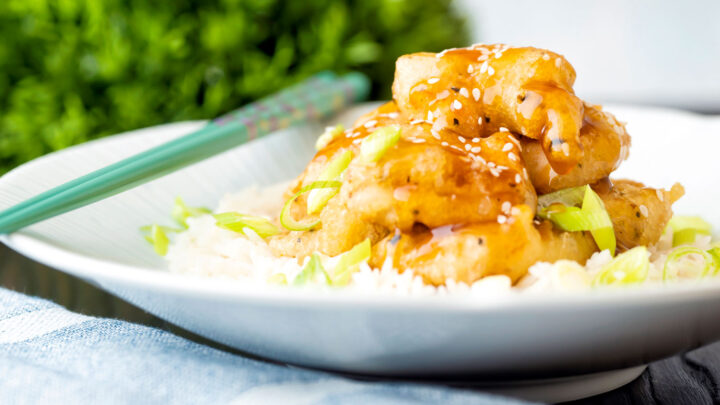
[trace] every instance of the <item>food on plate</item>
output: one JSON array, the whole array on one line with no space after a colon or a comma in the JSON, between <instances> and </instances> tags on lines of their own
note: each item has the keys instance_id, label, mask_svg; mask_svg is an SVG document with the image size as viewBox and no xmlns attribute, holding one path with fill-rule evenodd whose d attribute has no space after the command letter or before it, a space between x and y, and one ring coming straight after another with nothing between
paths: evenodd
<instances>
[{"instance_id":1,"label":"food on plate","mask_svg":"<svg viewBox=\"0 0 720 405\"><path fill-rule=\"evenodd\" d=\"M711 244L709 225L697 217L673 217L672 206L685 192L679 183L666 190L647 187L639 182L608 177L628 156L631 139L623 124L601 107L583 101L574 94L575 69L560 55L542 49L501 45L476 45L466 48L401 56L397 61L392 101L359 118L351 128L331 127L317 139L317 152L303 172L284 189L251 190L224 200L214 214L177 202L173 215L184 230L169 249L171 271L267 280L277 284L342 286L425 292L458 291L577 289L714 275L720 270L720 247ZM170 229L155 225L145 231L159 254L168 251Z\"/></svg>"}]
</instances>

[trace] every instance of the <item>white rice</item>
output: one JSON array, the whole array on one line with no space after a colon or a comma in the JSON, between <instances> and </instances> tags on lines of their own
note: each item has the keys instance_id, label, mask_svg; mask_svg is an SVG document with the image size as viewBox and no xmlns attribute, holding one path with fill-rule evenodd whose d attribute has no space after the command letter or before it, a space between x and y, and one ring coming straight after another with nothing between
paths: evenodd
<instances>
[{"instance_id":1,"label":"white rice","mask_svg":"<svg viewBox=\"0 0 720 405\"><path fill-rule=\"evenodd\" d=\"M265 285L270 277L277 273L283 273L287 280L293 280L309 259L300 264L294 258L274 256L264 240L246 228L247 236L217 227L212 216L205 215L187 219L189 227L187 231L179 234L170 247L167 256L171 272ZM448 279L444 286L428 285L410 270L399 273L388 260L380 269L372 269L366 264L362 264L346 288L372 293L400 295L465 295L484 299L511 294L523 294L586 290L592 288L589 282L612 258L608 251L596 252L583 266L574 261L562 260L554 263L538 262L529 269L528 274L514 286L507 276L499 275L486 277L469 285ZM287 185L280 184L261 189L254 187L224 196L215 212L233 211L270 218L274 218L283 206L283 192ZM672 234L666 233L656 245L649 247L651 267L646 285L661 282L665 260L672 247ZM710 248L711 237L699 236L693 245L705 250ZM324 268L332 268L337 259L323 257ZM685 274L681 272L678 278L693 278L695 274ZM324 288L319 284L308 288Z\"/></svg>"}]
</instances>

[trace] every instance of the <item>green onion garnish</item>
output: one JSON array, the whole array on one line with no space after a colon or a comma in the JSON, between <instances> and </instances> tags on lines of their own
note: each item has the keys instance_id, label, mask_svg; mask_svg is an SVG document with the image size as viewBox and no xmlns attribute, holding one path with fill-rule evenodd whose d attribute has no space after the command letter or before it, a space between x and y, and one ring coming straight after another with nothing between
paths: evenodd
<instances>
[{"instance_id":1,"label":"green onion garnish","mask_svg":"<svg viewBox=\"0 0 720 405\"><path fill-rule=\"evenodd\" d=\"M332 273L331 280L333 286L343 286L349 283L352 273L358 270L358 265L368 260L371 255L371 244L369 239L365 239L364 241L356 245L348 251L342 254Z\"/></svg>"},{"instance_id":2,"label":"green onion garnish","mask_svg":"<svg viewBox=\"0 0 720 405\"><path fill-rule=\"evenodd\" d=\"M171 216L177 223L186 228L188 227L186 220L190 217L196 217L205 214L210 214L211 210L207 208L201 207L190 207L186 205L182 199L178 196L175 200L175 204L171 212Z\"/></svg>"},{"instance_id":3,"label":"green onion garnish","mask_svg":"<svg viewBox=\"0 0 720 405\"><path fill-rule=\"evenodd\" d=\"M401 128L397 125L392 125L380 128L363 139L361 146L361 158L365 163L376 162L385 154L387 150L396 144L400 138L401 132Z\"/></svg>"},{"instance_id":4,"label":"green onion garnish","mask_svg":"<svg viewBox=\"0 0 720 405\"><path fill-rule=\"evenodd\" d=\"M351 150L346 150L336 156L330 161L317 178L317 181L338 180L349 165L353 157ZM307 214L314 214L321 210L327 203L327 202L339 192L339 188L332 188L330 189L317 189L309 192L307 200Z\"/></svg>"},{"instance_id":5,"label":"green onion garnish","mask_svg":"<svg viewBox=\"0 0 720 405\"><path fill-rule=\"evenodd\" d=\"M611 254L615 255L616 241L612 222L599 196L592 190L590 185L563 190L538 197L538 216L551 221L562 230L573 232L580 231L590 231L597 245L600 250L609 250ZM583 204L581 209L573 205ZM578 197L582 192L582 200Z\"/></svg>"},{"instance_id":6,"label":"green onion garnish","mask_svg":"<svg viewBox=\"0 0 720 405\"><path fill-rule=\"evenodd\" d=\"M584 198L586 186L580 186L560 190L540 196L538 198L538 211L541 211L553 204L561 204L567 206L574 206L581 205Z\"/></svg>"},{"instance_id":7,"label":"green onion garnish","mask_svg":"<svg viewBox=\"0 0 720 405\"><path fill-rule=\"evenodd\" d=\"M303 285L309 282L320 281L326 284L330 284L330 280L322 265L321 259L317 253L313 253L308 263L295 278L292 285L298 286Z\"/></svg>"},{"instance_id":8,"label":"green onion garnish","mask_svg":"<svg viewBox=\"0 0 720 405\"><path fill-rule=\"evenodd\" d=\"M717 274L720 270L720 247L716 246L715 246L710 249L706 252L712 256L714 264L715 269L714 270L714 274Z\"/></svg>"},{"instance_id":9,"label":"green onion garnish","mask_svg":"<svg viewBox=\"0 0 720 405\"><path fill-rule=\"evenodd\" d=\"M684 258L690 255L697 255L703 259L703 267L699 274L699 278L701 278L713 274L717 271L715 261L713 254L692 246L682 246L674 249L667 256L663 270L663 281L668 281L677 277L677 273L671 275L670 271L671 267Z\"/></svg>"},{"instance_id":10,"label":"green onion garnish","mask_svg":"<svg viewBox=\"0 0 720 405\"><path fill-rule=\"evenodd\" d=\"M649 253L646 247L642 246L638 246L623 253L615 257L612 261L605 265L595 277L593 281L593 286L606 285L624 285L644 282L648 275L650 265L649 258Z\"/></svg>"},{"instance_id":11,"label":"green onion garnish","mask_svg":"<svg viewBox=\"0 0 720 405\"><path fill-rule=\"evenodd\" d=\"M686 244L690 244L694 242L698 234L705 235L710 235L712 230L711 225L698 216L686 216L674 215L668 223L668 227L673 231L673 246L677 246Z\"/></svg>"},{"instance_id":12,"label":"green onion garnish","mask_svg":"<svg viewBox=\"0 0 720 405\"><path fill-rule=\"evenodd\" d=\"M156 253L161 256L165 256L168 250L169 242L166 232L180 232L181 230L153 224L153 225L144 226L139 229L143 232L146 233L145 238L153 247Z\"/></svg>"},{"instance_id":13,"label":"green onion garnish","mask_svg":"<svg viewBox=\"0 0 720 405\"><path fill-rule=\"evenodd\" d=\"M290 213L290 209L294 201L301 195L314 189L333 188L339 188L343 184L339 181L332 180L330 181L316 181L302 188L287 201L283 207L280 214L280 222L282 226L291 231L303 231L311 229L320 224L320 220L301 222L295 220Z\"/></svg>"},{"instance_id":14,"label":"green onion garnish","mask_svg":"<svg viewBox=\"0 0 720 405\"><path fill-rule=\"evenodd\" d=\"M243 235L248 236L245 232L246 227L250 229L262 238L264 238L278 234L280 230L269 220L263 217L247 215L234 212L227 212L214 215L216 221L216 225L222 228L243 234Z\"/></svg>"},{"instance_id":15,"label":"green onion garnish","mask_svg":"<svg viewBox=\"0 0 720 405\"><path fill-rule=\"evenodd\" d=\"M315 144L316 150L320 150L324 148L334 139L343 133L345 129L342 124L338 124L334 127L327 127L324 132L324 133L319 136Z\"/></svg>"}]
</instances>

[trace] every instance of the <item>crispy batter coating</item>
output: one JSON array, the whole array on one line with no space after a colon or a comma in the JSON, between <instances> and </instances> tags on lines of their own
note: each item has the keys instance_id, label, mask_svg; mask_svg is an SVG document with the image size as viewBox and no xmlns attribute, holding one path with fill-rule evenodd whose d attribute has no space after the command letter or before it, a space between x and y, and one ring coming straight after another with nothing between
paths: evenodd
<instances>
[{"instance_id":1,"label":"crispy batter coating","mask_svg":"<svg viewBox=\"0 0 720 405\"><path fill-rule=\"evenodd\" d=\"M545 155L539 142L528 138L521 137L522 155L533 184L538 193L543 194L562 189L594 183L608 176L627 158L631 140L623 124L617 121L614 116L604 111L598 106L590 105L586 103L583 124L580 131L580 143L585 153L575 168L566 174L559 174L553 170Z\"/></svg>"},{"instance_id":2,"label":"crispy batter coating","mask_svg":"<svg viewBox=\"0 0 720 405\"><path fill-rule=\"evenodd\" d=\"M420 227L413 232L390 235L376 245L371 264L379 268L388 256L392 257L395 266L402 269L410 268L428 283L440 285L450 279L460 282L471 283L485 276L503 274L516 281L526 274L528 267L538 261L555 261L561 259L569 259L584 263L597 249L592 237L586 232L562 232L557 230L547 221L535 227L531 210L526 206L517 206L503 223L489 222L463 226L449 225L433 229Z\"/></svg>"},{"instance_id":3,"label":"crispy batter coating","mask_svg":"<svg viewBox=\"0 0 720 405\"><path fill-rule=\"evenodd\" d=\"M592 187L603 200L604 204L613 223L618 247L622 249L628 249L638 246L646 246L656 243L663 233L668 222L672 216L672 204L684 195L684 188L678 183L674 184L669 191L647 187L641 183L629 180L615 180L611 182L601 182Z\"/></svg>"},{"instance_id":4,"label":"crispy batter coating","mask_svg":"<svg viewBox=\"0 0 720 405\"><path fill-rule=\"evenodd\" d=\"M374 242L396 229L405 232L410 231L416 223L432 228L446 225L495 221L501 215L509 215L512 206L523 204L535 209L536 195L521 161L517 140L508 132L499 132L485 138L466 139L449 131L443 131L435 136L426 123L410 124L405 117L388 107L383 107L381 113L369 115L361 119L355 127L334 140L316 155L289 192L293 193L314 181L330 159L345 150L351 150L354 156L361 154L358 142L378 128L392 124L401 125L401 140L377 162L367 163L360 159L354 159L343 174L343 183L339 192L320 213L323 228L299 235L295 232L272 240L271 245L280 252L304 256L317 250L329 255L339 254L368 237ZM294 214L297 219L306 218L306 196L297 200Z\"/></svg>"},{"instance_id":5,"label":"crispy batter coating","mask_svg":"<svg viewBox=\"0 0 720 405\"><path fill-rule=\"evenodd\" d=\"M530 47L512 48L502 45L488 46L478 45L468 48L447 50L439 54L419 53L402 56L397 60L393 94L399 108L415 119L432 121L435 129L449 128L465 134L488 135L504 128L516 134L538 140L554 170L560 173L566 173L576 166L584 154L578 134L583 122L583 102L574 95L572 87L575 79L575 70L562 56L549 51Z\"/></svg>"}]
</instances>

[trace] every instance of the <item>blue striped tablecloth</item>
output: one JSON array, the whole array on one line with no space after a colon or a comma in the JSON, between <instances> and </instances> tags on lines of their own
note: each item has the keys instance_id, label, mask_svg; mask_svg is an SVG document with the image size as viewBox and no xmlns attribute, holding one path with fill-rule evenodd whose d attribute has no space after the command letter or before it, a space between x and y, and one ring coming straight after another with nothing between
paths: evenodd
<instances>
[{"instance_id":1,"label":"blue striped tablecloth","mask_svg":"<svg viewBox=\"0 0 720 405\"><path fill-rule=\"evenodd\" d=\"M51 302L0 288L0 404L68 403L175 404L420 404L510 404L519 402L482 393L439 386L402 383L359 382L325 373L293 368L250 359L195 343L161 330L117 320L91 317L71 312Z\"/></svg>"}]
</instances>

